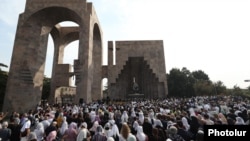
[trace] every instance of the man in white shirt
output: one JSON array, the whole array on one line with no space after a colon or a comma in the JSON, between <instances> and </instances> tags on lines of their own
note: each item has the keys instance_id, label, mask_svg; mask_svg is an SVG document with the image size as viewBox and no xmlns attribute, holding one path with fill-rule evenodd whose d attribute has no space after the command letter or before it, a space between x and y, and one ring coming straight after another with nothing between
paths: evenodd
<instances>
[{"instance_id":1,"label":"man in white shirt","mask_svg":"<svg viewBox=\"0 0 250 141\"><path fill-rule=\"evenodd\" d=\"M21 136L21 140L19 141L27 141L28 136L30 132L31 121L28 119L28 114L26 113L24 113L24 121L22 126L21 124L22 127L20 131L21 131L21 135L19 136Z\"/></svg>"}]
</instances>

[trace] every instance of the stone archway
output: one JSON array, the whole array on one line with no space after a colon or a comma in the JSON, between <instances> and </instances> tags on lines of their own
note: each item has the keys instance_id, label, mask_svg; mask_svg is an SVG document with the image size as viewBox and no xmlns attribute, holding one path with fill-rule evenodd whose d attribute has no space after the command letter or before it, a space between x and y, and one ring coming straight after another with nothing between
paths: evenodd
<instances>
[{"instance_id":1,"label":"stone archway","mask_svg":"<svg viewBox=\"0 0 250 141\"><path fill-rule=\"evenodd\" d=\"M97 54L102 52L102 34L96 13L92 4L82 0L33 0L27 0L24 13L20 14L16 34L12 57L4 102L3 111L13 111L26 112L30 109L34 108L40 101L43 83L45 62L48 38L49 33L53 36L55 52L53 63L53 70L54 76L52 84L55 88L58 79L56 79L55 74L59 71L63 77L60 83L66 82L69 76L71 75L67 69L68 65L61 66L57 65L60 60L60 48L66 45L70 42L78 38L79 40L79 51L78 58L74 64L75 69L74 74L77 80L77 85L76 96L74 101L78 102L81 97L86 102L91 102L92 98L92 95L99 95L92 92L92 85L95 85L93 80L94 76L93 75L99 72L93 72L94 69L101 68L99 61L101 61L100 56L93 58L93 54ZM61 28L56 24L65 21L72 21L78 24L80 27L65 28ZM53 103L53 91L50 100ZM94 60L96 63L92 64ZM100 48L97 50L94 48Z\"/></svg>"}]
</instances>

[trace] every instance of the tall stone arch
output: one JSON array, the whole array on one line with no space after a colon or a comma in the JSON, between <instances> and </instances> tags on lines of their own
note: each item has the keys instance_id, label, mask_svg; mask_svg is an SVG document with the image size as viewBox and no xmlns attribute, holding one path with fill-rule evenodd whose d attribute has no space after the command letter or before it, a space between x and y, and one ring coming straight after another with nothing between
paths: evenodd
<instances>
[{"instance_id":1,"label":"tall stone arch","mask_svg":"<svg viewBox=\"0 0 250 141\"><path fill-rule=\"evenodd\" d=\"M56 74L61 65L58 65L61 60L62 50L67 44L75 40L79 39L79 47L78 58L74 62L74 71L73 73L76 77L76 96L74 102L78 102L80 98L86 102L90 102L95 99L100 98L97 91L101 91L101 87L97 88L95 86L97 82L96 77L101 76L102 62L102 32L99 25L100 25L93 5L85 0L27 0L26 3L25 10L19 17L16 33L8 80L6 90L4 101L3 111L15 111L24 112L36 106L40 102L43 83L46 54L47 49L48 35L51 34L53 38L55 48L52 73L52 87L56 89ZM64 21L71 21L77 23L79 27L71 27L67 28L61 27L57 24ZM65 66L61 66L65 80L61 80L64 82L72 73L66 71L67 69L67 65ZM54 98L52 90L49 101L53 103Z\"/></svg>"}]
</instances>

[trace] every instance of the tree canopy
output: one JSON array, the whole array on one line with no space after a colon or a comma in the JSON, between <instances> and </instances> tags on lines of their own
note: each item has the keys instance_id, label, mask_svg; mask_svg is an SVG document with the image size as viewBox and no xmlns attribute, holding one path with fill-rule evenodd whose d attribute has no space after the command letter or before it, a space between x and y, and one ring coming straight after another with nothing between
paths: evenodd
<instances>
[{"instance_id":1,"label":"tree canopy","mask_svg":"<svg viewBox=\"0 0 250 141\"><path fill-rule=\"evenodd\" d=\"M180 97L190 97L194 96L211 95L226 94L226 88L221 81L220 81L213 83L209 78L209 77L204 71L200 70L199 70L191 72L186 68L184 66L181 70L177 68L173 68L167 76L168 88L168 90L169 96Z\"/></svg>"}]
</instances>

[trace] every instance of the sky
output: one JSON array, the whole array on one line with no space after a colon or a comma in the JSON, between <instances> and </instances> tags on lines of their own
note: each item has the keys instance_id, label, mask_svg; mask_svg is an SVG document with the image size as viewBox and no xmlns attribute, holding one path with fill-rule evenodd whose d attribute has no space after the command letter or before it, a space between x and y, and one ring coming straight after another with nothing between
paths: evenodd
<instances>
[{"instance_id":1,"label":"sky","mask_svg":"<svg viewBox=\"0 0 250 141\"><path fill-rule=\"evenodd\" d=\"M250 0L86 0L92 2L96 11L103 33L103 47L107 49L107 41L126 40L163 40L164 46L165 61L167 74L173 68L181 69L185 67L192 72L193 71L201 70L205 72L213 82L222 81L227 88L232 88L236 86L243 88L250 86L250 82L243 81L250 78L250 11ZM14 43L18 18L19 14L24 12L25 4L25 0L1 0L0 7L0 62L10 66L10 62ZM77 53L77 47L78 42L72 42L66 50L71 50L69 55L65 55L64 62L73 64L73 60ZM51 71L52 61L53 47L48 47L45 71L45 75L49 76ZM7 71L10 68L0 68Z\"/></svg>"}]
</instances>

